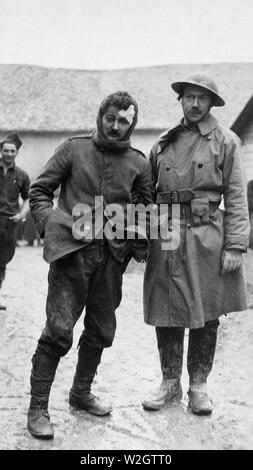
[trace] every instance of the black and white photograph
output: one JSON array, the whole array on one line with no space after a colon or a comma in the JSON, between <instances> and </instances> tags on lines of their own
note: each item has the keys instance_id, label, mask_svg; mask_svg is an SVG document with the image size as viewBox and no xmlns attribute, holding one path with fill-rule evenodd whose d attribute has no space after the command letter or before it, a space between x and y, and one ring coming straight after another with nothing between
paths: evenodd
<instances>
[{"instance_id":1,"label":"black and white photograph","mask_svg":"<svg viewBox=\"0 0 253 470\"><path fill-rule=\"evenodd\" d=\"M40 451L41 458L52 455L49 451L77 451L75 465L175 465L181 451L253 451L253 45L253 2L247 0L0 0L0 421L0 451Z\"/></svg>"}]
</instances>

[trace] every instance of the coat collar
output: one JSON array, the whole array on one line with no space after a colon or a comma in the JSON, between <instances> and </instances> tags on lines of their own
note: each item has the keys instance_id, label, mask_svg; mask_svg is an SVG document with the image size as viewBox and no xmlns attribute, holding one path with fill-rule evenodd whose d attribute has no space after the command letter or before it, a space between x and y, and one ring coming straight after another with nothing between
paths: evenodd
<instances>
[{"instance_id":1,"label":"coat collar","mask_svg":"<svg viewBox=\"0 0 253 470\"><path fill-rule=\"evenodd\" d=\"M217 127L218 123L217 119L211 114L209 112L209 115L202 121L196 124L197 128L198 128L201 135L204 136L208 135L210 133ZM169 129L162 133L159 139L159 145L162 145L172 140L176 133L184 128L183 123L183 118L181 121L177 123L174 127Z\"/></svg>"},{"instance_id":2,"label":"coat collar","mask_svg":"<svg viewBox=\"0 0 253 470\"><path fill-rule=\"evenodd\" d=\"M211 114L209 112L209 114L204 120L197 123L197 125L202 136L205 136L212 132L216 127L217 127L218 123L217 119Z\"/></svg>"},{"instance_id":3,"label":"coat collar","mask_svg":"<svg viewBox=\"0 0 253 470\"><path fill-rule=\"evenodd\" d=\"M16 166L14 161L13 164L13 165L7 169L7 171L10 170L15 170ZM3 161L2 163L2 158L0 158L0 167L4 168Z\"/></svg>"}]
</instances>

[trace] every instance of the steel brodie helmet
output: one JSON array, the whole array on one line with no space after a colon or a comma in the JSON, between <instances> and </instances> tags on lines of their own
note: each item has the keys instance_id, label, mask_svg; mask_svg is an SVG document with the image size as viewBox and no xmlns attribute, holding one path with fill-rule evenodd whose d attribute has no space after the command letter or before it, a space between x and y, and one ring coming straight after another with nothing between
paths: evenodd
<instances>
[{"instance_id":1,"label":"steel brodie helmet","mask_svg":"<svg viewBox=\"0 0 253 470\"><path fill-rule=\"evenodd\" d=\"M181 99L186 85L195 85L205 89L212 93L213 97L213 106L224 106L225 102L219 94L218 88L214 80L208 76L202 73L196 73L185 80L174 82L171 85L172 89L179 95L177 99Z\"/></svg>"}]
</instances>

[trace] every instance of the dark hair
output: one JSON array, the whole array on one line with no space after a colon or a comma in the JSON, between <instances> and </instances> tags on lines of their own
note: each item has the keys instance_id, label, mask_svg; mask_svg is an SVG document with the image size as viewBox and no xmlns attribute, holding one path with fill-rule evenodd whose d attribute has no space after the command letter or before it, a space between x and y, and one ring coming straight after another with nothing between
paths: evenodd
<instances>
[{"instance_id":1,"label":"dark hair","mask_svg":"<svg viewBox=\"0 0 253 470\"><path fill-rule=\"evenodd\" d=\"M119 109L123 109L126 110L132 104L134 105L136 112L138 111L138 107L136 101L130 96L128 92L122 91L118 91L112 94L111 94L107 97L104 100L101 104L100 109L101 114L103 115L109 106L115 106L119 108Z\"/></svg>"}]
</instances>

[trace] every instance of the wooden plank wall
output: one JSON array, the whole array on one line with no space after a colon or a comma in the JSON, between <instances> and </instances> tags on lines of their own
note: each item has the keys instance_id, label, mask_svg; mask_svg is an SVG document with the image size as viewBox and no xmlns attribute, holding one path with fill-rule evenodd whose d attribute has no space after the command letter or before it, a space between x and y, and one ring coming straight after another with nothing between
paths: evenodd
<instances>
[{"instance_id":1,"label":"wooden plank wall","mask_svg":"<svg viewBox=\"0 0 253 470\"><path fill-rule=\"evenodd\" d=\"M245 123L244 127L241 131L240 133L240 137L243 147L244 159L245 165L245 169L247 182L253 179L253 115L252 118Z\"/></svg>"},{"instance_id":2,"label":"wooden plank wall","mask_svg":"<svg viewBox=\"0 0 253 470\"><path fill-rule=\"evenodd\" d=\"M247 183L248 182L251 180L253 180L253 135L252 138L252 143L247 145L243 145L244 162L245 166L245 171Z\"/></svg>"}]
</instances>

